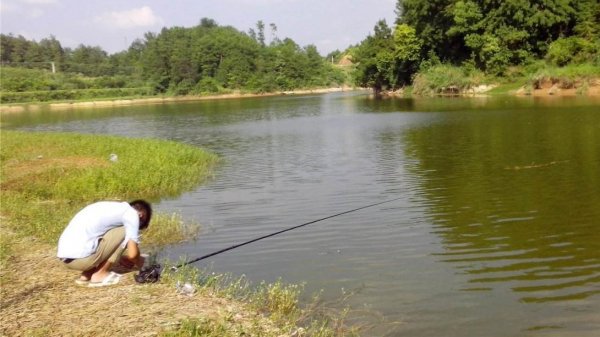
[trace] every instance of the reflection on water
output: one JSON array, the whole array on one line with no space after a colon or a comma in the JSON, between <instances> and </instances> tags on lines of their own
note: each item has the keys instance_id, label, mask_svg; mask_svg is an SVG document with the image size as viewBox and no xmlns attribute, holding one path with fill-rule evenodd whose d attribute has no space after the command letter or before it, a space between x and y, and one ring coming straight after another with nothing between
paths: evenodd
<instances>
[{"instance_id":1,"label":"reflection on water","mask_svg":"<svg viewBox=\"0 0 600 337\"><path fill-rule=\"evenodd\" d=\"M168 248L164 255L176 259L180 256L196 257L282 229L380 201L401 198L394 202L334 218L216 256L199 266L212 265L213 270L247 275L250 280L277 280L306 284L308 293L323 289L325 300L336 302L343 287L359 320L372 317L367 336L595 336L600 330L600 253L600 101L586 98L561 98L542 100L530 98L412 99L374 101L355 94L176 103L162 105L76 111L58 114L43 112L3 117L2 124L30 130L72 131L170 139L207 148L223 156L223 163L212 181L173 200L163 200L156 208L168 211L176 210L205 226L200 240Z\"/></svg>"},{"instance_id":2,"label":"reflection on water","mask_svg":"<svg viewBox=\"0 0 600 337\"><path fill-rule=\"evenodd\" d=\"M584 299L599 293L600 241L598 237L600 214L600 125L597 112L582 112L576 116L565 110L554 111L508 112L501 115L485 115L458 122L439 123L433 126L413 129L406 133L407 153L419 161L409 170L420 177L421 191L428 200L428 214L432 217L436 234L443 238L444 251L436 255L443 261L451 263L470 278L464 290L486 290L497 284L509 285L525 303Z\"/></svg>"}]
</instances>

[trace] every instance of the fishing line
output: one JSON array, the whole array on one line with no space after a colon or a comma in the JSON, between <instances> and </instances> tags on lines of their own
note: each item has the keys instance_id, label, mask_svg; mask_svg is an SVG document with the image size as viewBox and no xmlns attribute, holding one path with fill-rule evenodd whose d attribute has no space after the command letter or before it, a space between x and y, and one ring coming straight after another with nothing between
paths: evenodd
<instances>
[{"instance_id":1,"label":"fishing line","mask_svg":"<svg viewBox=\"0 0 600 337\"><path fill-rule=\"evenodd\" d=\"M388 200L371 204L339 213L318 219L311 221L298 225L281 230L270 234L259 237L222 249L199 257L186 262L180 264L173 268L177 269L182 267L205 259L252 243L271 237L296 229L306 226L329 219L361 210L372 207L392 202L400 199L404 197L399 197L392 199Z\"/></svg>"}]
</instances>

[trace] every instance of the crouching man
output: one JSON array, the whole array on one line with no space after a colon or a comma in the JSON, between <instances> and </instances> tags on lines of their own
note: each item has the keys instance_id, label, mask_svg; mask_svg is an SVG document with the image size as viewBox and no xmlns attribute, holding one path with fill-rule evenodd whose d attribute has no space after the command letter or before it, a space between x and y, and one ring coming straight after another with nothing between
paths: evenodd
<instances>
[{"instance_id":1,"label":"crouching man","mask_svg":"<svg viewBox=\"0 0 600 337\"><path fill-rule=\"evenodd\" d=\"M151 204L143 200L136 200L129 203L125 202L103 201L91 204L79 211L69 223L59 239L57 257L70 269L81 271L81 276L75 283L92 287L106 286L119 283L120 275L110 271L111 267L118 261L126 267L131 268L136 267L141 268L144 263L144 258L140 255L139 242L139 231L148 227L152 214ZM126 248L128 253L123 254Z\"/></svg>"}]
</instances>

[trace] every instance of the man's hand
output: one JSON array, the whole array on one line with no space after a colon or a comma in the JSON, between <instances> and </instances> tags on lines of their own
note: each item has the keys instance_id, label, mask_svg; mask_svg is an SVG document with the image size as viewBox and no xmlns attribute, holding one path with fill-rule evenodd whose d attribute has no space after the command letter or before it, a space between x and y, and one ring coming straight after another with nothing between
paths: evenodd
<instances>
[{"instance_id":1,"label":"man's hand","mask_svg":"<svg viewBox=\"0 0 600 337\"><path fill-rule=\"evenodd\" d=\"M135 268L140 269L144 264L145 257L141 256L137 256L139 257L133 261L128 257L126 256L122 256L119 262L121 266L122 266L128 269L133 269Z\"/></svg>"},{"instance_id":2,"label":"man's hand","mask_svg":"<svg viewBox=\"0 0 600 337\"><path fill-rule=\"evenodd\" d=\"M133 269L135 265L136 264L127 257L126 256L122 256L119 261L120 265L128 269Z\"/></svg>"},{"instance_id":3,"label":"man's hand","mask_svg":"<svg viewBox=\"0 0 600 337\"><path fill-rule=\"evenodd\" d=\"M138 247L137 243L130 239L127 244L127 255L122 257L121 262L124 266L131 269L135 267L140 268L144 265L144 257L140 253L139 247ZM123 263L123 260L127 260L127 262Z\"/></svg>"}]
</instances>

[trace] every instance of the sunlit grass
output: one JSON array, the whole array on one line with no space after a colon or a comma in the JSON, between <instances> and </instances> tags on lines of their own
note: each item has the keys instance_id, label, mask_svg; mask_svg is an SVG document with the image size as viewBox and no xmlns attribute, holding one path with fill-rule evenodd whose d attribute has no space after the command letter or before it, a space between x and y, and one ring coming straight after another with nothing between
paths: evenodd
<instances>
[{"instance_id":1,"label":"sunlit grass","mask_svg":"<svg viewBox=\"0 0 600 337\"><path fill-rule=\"evenodd\" d=\"M89 203L101 200L128 200L141 198L156 202L160 197L174 196L195 186L211 174L211 170L217 161L217 157L198 148L173 142L147 139L129 139L120 137L58 133L29 133L3 130L1 134L0 158L1 162L0 185L2 192L1 213L10 219L9 223L16 233L34 236L48 242L55 242L74 213ZM156 217L159 221L175 228L183 229L177 221L165 221L169 218ZM117 154L117 161L108 160L111 154ZM165 237L159 234L153 237L164 241Z\"/></svg>"},{"instance_id":2,"label":"sunlit grass","mask_svg":"<svg viewBox=\"0 0 600 337\"><path fill-rule=\"evenodd\" d=\"M413 94L427 96L452 93L462 93L481 84L494 84L495 88L485 93L495 95L512 94L523 87L529 92L540 86L540 82L549 81L557 84L562 88L578 88L577 94L585 94L591 82L600 76L600 66L591 63L579 64L572 64L562 67L551 65L544 61L539 61L525 66L516 66L508 68L503 76L499 77L487 75L480 71L468 67L443 64L431 67L416 74L413 83Z\"/></svg>"},{"instance_id":3,"label":"sunlit grass","mask_svg":"<svg viewBox=\"0 0 600 337\"><path fill-rule=\"evenodd\" d=\"M130 200L140 198L155 200L163 196L173 196L195 186L209 175L217 160L215 156L193 147L166 141L134 139L106 136L2 131L0 156L1 162L0 185L2 189L2 235L0 239L0 266L4 268L14 252L10 243L14 235L38 238L53 245L74 213L87 204L100 200ZM303 310L298 303L304 286L278 282L253 285L244 277L237 277L187 266L173 270L166 265L161 281L173 287L190 282L199 291L219 297L239 301L251 311L263 314L276 324L276 329L265 328L261 323L261 314L241 325L223 315L219 319L203 318L191 318L180 321L177 330L164 332L164 336L279 336L281 332L306 336L331 336L354 335L343 325L343 317L314 315L318 311L317 298ZM200 225L187 223L177 214L156 214L142 238L142 244L151 250L165 245L195 238ZM117 161L108 160L113 153L118 155Z\"/></svg>"},{"instance_id":4,"label":"sunlit grass","mask_svg":"<svg viewBox=\"0 0 600 337\"><path fill-rule=\"evenodd\" d=\"M570 79L568 80L583 79L587 79L596 77L600 76L600 66L595 65L587 63L588 64L572 64L562 67L546 65L547 66L542 67L536 71L531 75L532 80L537 80L543 78Z\"/></svg>"},{"instance_id":5,"label":"sunlit grass","mask_svg":"<svg viewBox=\"0 0 600 337\"><path fill-rule=\"evenodd\" d=\"M185 222L181 215L176 213L171 214L158 214L154 216L151 225L142 233L142 243L145 248L149 248L155 250L168 244L179 242L194 240L199 235L201 224Z\"/></svg>"},{"instance_id":6,"label":"sunlit grass","mask_svg":"<svg viewBox=\"0 0 600 337\"><path fill-rule=\"evenodd\" d=\"M273 282L262 282L256 285L249 281L245 276L237 277L227 274L213 272L208 268L196 268L192 266L185 266L175 269L167 262L162 275L161 281L175 287L187 283L192 285L196 291L230 299L241 301L252 311L261 313L274 322L281 331L277 332L270 331L255 327L232 327L231 322L221 320L217 321L204 318L187 320L180 325L178 330L164 334L168 336L205 336L197 333L201 332L209 336L218 336L218 332L229 333L233 330L238 332L242 331L250 336L280 336L281 332L303 336L325 337L342 336L359 336L358 327L345 322L349 310L337 311L326 307L318 294L313 295L306 305L300 305L300 298L304 293L304 285L287 284L280 280Z\"/></svg>"},{"instance_id":7,"label":"sunlit grass","mask_svg":"<svg viewBox=\"0 0 600 337\"><path fill-rule=\"evenodd\" d=\"M465 67L460 67L444 64L440 64L417 73L413 81L413 87L412 94L419 95L431 95L452 93L457 94L476 86L485 82L485 77L484 73L473 68Z\"/></svg>"}]
</instances>

